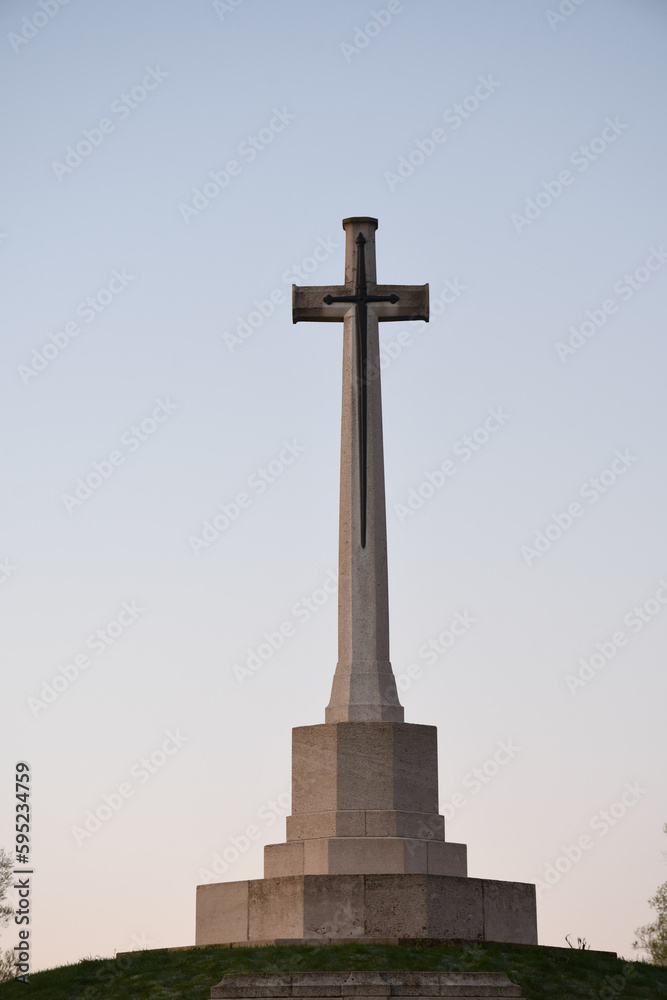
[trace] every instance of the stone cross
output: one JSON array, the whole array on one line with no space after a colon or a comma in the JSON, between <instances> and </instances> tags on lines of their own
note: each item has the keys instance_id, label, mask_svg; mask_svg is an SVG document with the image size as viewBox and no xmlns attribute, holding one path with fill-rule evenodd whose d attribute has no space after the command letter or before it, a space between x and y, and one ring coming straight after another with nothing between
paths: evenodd
<instances>
[{"instance_id":1,"label":"stone cross","mask_svg":"<svg viewBox=\"0 0 667 1000\"><path fill-rule=\"evenodd\" d=\"M374 218L361 217L342 220L346 235L345 286L293 287L293 322L344 322L339 549L339 603L338 660L325 722L403 721L403 709L399 702L389 656L387 549L378 321L429 320L429 286L376 285L375 232L379 223Z\"/></svg>"},{"instance_id":2,"label":"stone cross","mask_svg":"<svg viewBox=\"0 0 667 1000\"><path fill-rule=\"evenodd\" d=\"M324 723L295 727L292 733L292 814L286 817L286 841L264 846L264 879L204 884L197 888L197 945L280 943L285 941L360 942L412 939L471 940L537 944L535 886L468 877L466 845L445 840L445 821L438 809L437 727L404 722L389 655L385 492L384 486L378 321L428 319L428 286L378 286L375 262L375 218L350 218L342 222L347 236L344 286L293 288L293 320L344 322L340 521L339 657ZM400 990L366 980L352 983L355 974L332 991L356 1000L374 1000ZM462 990L508 995L517 989L493 985L464 986ZM315 987L294 981L291 995L312 994ZM243 1000L243 991L232 984L230 996ZM434 991L423 982L418 989L423 994Z\"/></svg>"}]
</instances>

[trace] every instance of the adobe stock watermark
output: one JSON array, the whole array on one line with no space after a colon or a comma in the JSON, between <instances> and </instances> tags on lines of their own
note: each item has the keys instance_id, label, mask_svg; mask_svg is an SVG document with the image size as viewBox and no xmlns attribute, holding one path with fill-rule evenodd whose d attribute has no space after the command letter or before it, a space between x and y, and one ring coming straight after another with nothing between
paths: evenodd
<instances>
[{"instance_id":1,"label":"adobe stock watermark","mask_svg":"<svg viewBox=\"0 0 667 1000\"><path fill-rule=\"evenodd\" d=\"M447 626L435 637L420 646L418 650L418 656L428 666L434 666L440 658L448 653L459 640L477 621L466 609L462 612L456 612ZM415 680L421 679L423 675L423 665L413 661L406 668L396 675L396 685L399 692L404 693L409 690Z\"/></svg>"},{"instance_id":2,"label":"adobe stock watermark","mask_svg":"<svg viewBox=\"0 0 667 1000\"><path fill-rule=\"evenodd\" d=\"M434 471L425 472L423 481L415 487L409 487L405 503L393 503L394 511L401 525L416 513L459 472L460 467L468 463L498 432L511 417L501 406L488 410L488 416L468 434L456 441L451 450L452 457L445 458ZM456 459L460 459L457 465Z\"/></svg>"},{"instance_id":3,"label":"adobe stock watermark","mask_svg":"<svg viewBox=\"0 0 667 1000\"><path fill-rule=\"evenodd\" d=\"M578 662L579 668L576 674L566 673L564 680L570 692L575 696L579 689L585 687L616 655L619 650L627 646L629 639L643 630L667 605L667 581L662 577L658 582L656 593L641 604L635 606L623 617L623 623L630 632L618 628L607 638L595 643L595 650L588 659L580 658Z\"/></svg>"},{"instance_id":4,"label":"adobe stock watermark","mask_svg":"<svg viewBox=\"0 0 667 1000\"><path fill-rule=\"evenodd\" d=\"M457 790L441 807L441 811L446 821L450 821L457 813L467 805L471 798L477 796L521 750L521 747L515 744L512 738L497 741L496 748L492 755L466 773L461 780L462 790Z\"/></svg>"},{"instance_id":5,"label":"adobe stock watermark","mask_svg":"<svg viewBox=\"0 0 667 1000\"><path fill-rule=\"evenodd\" d=\"M223 332L223 340L231 355L255 333L274 312L276 307L285 304L288 300L288 295L281 288L274 288L268 293L267 297L253 302L254 309L244 316L237 316L237 325L234 333L227 331ZM312 252L299 263L293 263L281 274L281 281L291 289L291 284L297 281L306 282L324 261L325 262L340 245L329 235L326 239L318 237Z\"/></svg>"},{"instance_id":6,"label":"adobe stock watermark","mask_svg":"<svg viewBox=\"0 0 667 1000\"><path fill-rule=\"evenodd\" d=\"M326 605L338 592L338 579L337 572L330 569L319 587L315 588L309 595L303 596L291 606L291 619L285 619L272 630L263 633L262 640L255 646L247 647L244 663L234 663L232 670L239 684L243 684L247 678L252 676L274 657L276 652L284 646L286 641L296 635L299 624L305 624Z\"/></svg>"},{"instance_id":7,"label":"adobe stock watermark","mask_svg":"<svg viewBox=\"0 0 667 1000\"><path fill-rule=\"evenodd\" d=\"M542 180L541 189L533 198L526 198L522 214L517 212L512 213L510 218L516 232L520 234L524 229L532 225L542 214L549 207L562 196L567 188L573 185L578 176L567 169L562 169L554 180ZM588 144L577 147L569 156L569 162L581 174L587 171L591 164L597 161L630 125L623 123L618 116L606 119L600 134L592 139Z\"/></svg>"},{"instance_id":8,"label":"adobe stock watermark","mask_svg":"<svg viewBox=\"0 0 667 1000\"><path fill-rule=\"evenodd\" d=\"M297 115L288 112L286 107L280 108L274 106L272 115L267 124L258 130L256 134L249 135L238 144L235 151L241 160L230 159L223 168L217 171L209 171L208 178L200 186L193 188L191 203L182 202L178 204L178 209L185 223L189 224L196 217L229 186L233 178L240 175L245 164L249 164L273 142L277 135L283 132Z\"/></svg>"},{"instance_id":9,"label":"adobe stock watermark","mask_svg":"<svg viewBox=\"0 0 667 1000\"><path fill-rule=\"evenodd\" d=\"M70 175L103 144L107 136L116 131L117 122L125 121L169 75L157 66L153 68L148 65L141 82L132 87L129 92L124 92L111 103L110 111L116 120L107 116L100 118L95 127L81 129L82 138L67 146L62 162L53 160L51 166L58 181L62 182L65 176Z\"/></svg>"},{"instance_id":10,"label":"adobe stock watermark","mask_svg":"<svg viewBox=\"0 0 667 1000\"><path fill-rule=\"evenodd\" d=\"M226 14L233 13L245 0L213 0L213 8L216 12L220 20L224 20Z\"/></svg>"},{"instance_id":11,"label":"adobe stock watermark","mask_svg":"<svg viewBox=\"0 0 667 1000\"><path fill-rule=\"evenodd\" d=\"M552 30L556 30L559 24L566 22L577 10L578 8L582 6L585 0L561 0L556 10L549 9L545 12L545 16Z\"/></svg>"},{"instance_id":12,"label":"adobe stock watermark","mask_svg":"<svg viewBox=\"0 0 667 1000\"><path fill-rule=\"evenodd\" d=\"M478 83L472 92L461 101L451 106L443 113L442 118L449 128L435 127L426 138L414 140L414 146L406 155L399 155L395 171L385 171L383 175L389 189L393 192L410 177L448 140L450 132L456 131L474 114L488 98L500 88L501 83L493 79L492 75L478 77Z\"/></svg>"},{"instance_id":13,"label":"adobe stock watermark","mask_svg":"<svg viewBox=\"0 0 667 1000\"><path fill-rule=\"evenodd\" d=\"M627 450L617 449L610 465L597 475L585 481L579 489L579 495L587 501L588 508L577 501L571 502L563 512L552 514L550 520L543 530L538 530L535 534L532 545L521 545L521 554L527 566L531 566L552 548L553 544L574 526L575 522L583 517L589 507L594 505L613 488L613 487L639 459Z\"/></svg>"},{"instance_id":14,"label":"adobe stock watermark","mask_svg":"<svg viewBox=\"0 0 667 1000\"><path fill-rule=\"evenodd\" d=\"M0 562L0 585L6 583L16 572L18 567L13 563L9 557L4 557Z\"/></svg>"},{"instance_id":15,"label":"adobe stock watermark","mask_svg":"<svg viewBox=\"0 0 667 1000\"><path fill-rule=\"evenodd\" d=\"M356 24L351 42L342 42L338 45L348 65L354 56L363 52L371 42L375 38L391 23L395 15L403 12L404 8L400 0L388 0L386 7L379 10L371 10L370 19L361 27Z\"/></svg>"},{"instance_id":16,"label":"adobe stock watermark","mask_svg":"<svg viewBox=\"0 0 667 1000\"><path fill-rule=\"evenodd\" d=\"M428 331L429 325L424 320L412 324L399 332L395 339L389 340L382 339L380 343L380 371L384 371L410 347L415 343L415 336ZM457 278L445 279L439 295L431 296L430 306L431 328L435 319L447 311L469 287ZM377 374L369 364L367 381L372 382Z\"/></svg>"},{"instance_id":17,"label":"adobe stock watermark","mask_svg":"<svg viewBox=\"0 0 667 1000\"><path fill-rule=\"evenodd\" d=\"M105 482L109 481L119 467L125 464L127 457L135 452L154 435L160 426L165 423L181 405L166 399L156 398L155 405L149 414L120 434L120 447L112 450L107 457L93 463L93 469L77 479L71 493L61 493L61 499L69 515L94 495Z\"/></svg>"},{"instance_id":18,"label":"adobe stock watermark","mask_svg":"<svg viewBox=\"0 0 667 1000\"><path fill-rule=\"evenodd\" d=\"M615 976L606 975L603 980L604 984L595 996L600 1000L615 1000L622 995L626 987L631 980L637 973L636 967L628 963L623 965L622 972Z\"/></svg>"},{"instance_id":19,"label":"adobe stock watermark","mask_svg":"<svg viewBox=\"0 0 667 1000\"><path fill-rule=\"evenodd\" d=\"M263 467L259 467L249 475L246 481L249 492L242 491L237 493L232 500L218 504L218 512L202 522L199 535L192 534L187 539L193 553L199 557L202 550L207 550L235 522L252 506L254 498L265 493L306 450L305 446L299 445L295 438L290 441L284 441L283 446L276 456Z\"/></svg>"},{"instance_id":20,"label":"adobe stock watermark","mask_svg":"<svg viewBox=\"0 0 667 1000\"><path fill-rule=\"evenodd\" d=\"M95 983L87 986L84 991L79 993L77 1000L101 1000L108 997L110 990L114 987L118 976L126 976L129 969L133 966L134 956L127 953L119 953L112 959L107 960L95 970Z\"/></svg>"},{"instance_id":21,"label":"adobe stock watermark","mask_svg":"<svg viewBox=\"0 0 667 1000\"><path fill-rule=\"evenodd\" d=\"M551 890L588 853L609 833L648 792L639 781L625 783L622 791L616 800L607 807L594 814L586 825L595 835L585 832L578 837L573 844L561 845L561 854L552 861L546 863L542 879L530 880L536 883L538 899L545 891Z\"/></svg>"},{"instance_id":22,"label":"adobe stock watermark","mask_svg":"<svg viewBox=\"0 0 667 1000\"><path fill-rule=\"evenodd\" d=\"M572 325L568 328L570 335L567 342L557 341L554 346L561 361L565 362L586 344L607 323L607 319L619 311L619 304L614 298L610 297L603 301L599 307L585 311L586 319L578 326ZM645 261L631 272L627 272L613 284L613 290L623 303L627 302L650 281L654 273L661 269L667 261L667 253L662 245L658 248L651 247Z\"/></svg>"},{"instance_id":23,"label":"adobe stock watermark","mask_svg":"<svg viewBox=\"0 0 667 1000\"><path fill-rule=\"evenodd\" d=\"M19 32L11 32L7 34L8 41L13 51L17 54L23 46L28 44L37 34L57 16L62 6L68 4L71 0L39 0L37 7L30 16L23 16Z\"/></svg>"},{"instance_id":24,"label":"adobe stock watermark","mask_svg":"<svg viewBox=\"0 0 667 1000\"><path fill-rule=\"evenodd\" d=\"M88 652L79 652L72 657L69 662L60 665L56 674L47 681L42 682L38 697L28 697L27 704L35 718L61 697L63 693L77 681L83 671L91 667L94 661ZM146 610L133 601L123 601L116 615L109 621L87 636L85 640L85 647L97 657L103 656Z\"/></svg>"},{"instance_id":25,"label":"adobe stock watermark","mask_svg":"<svg viewBox=\"0 0 667 1000\"><path fill-rule=\"evenodd\" d=\"M132 950L150 950L151 946L155 944L154 940L149 938L144 930L138 933L134 932L130 935L130 946Z\"/></svg>"},{"instance_id":26,"label":"adobe stock watermark","mask_svg":"<svg viewBox=\"0 0 667 1000\"><path fill-rule=\"evenodd\" d=\"M17 366L17 372L23 384L27 385L43 371L63 352L69 347L73 340L81 334L82 327L77 320L72 320L63 325L61 330L49 334L49 340L39 349L33 348L31 352L31 362ZM74 310L76 316L88 325L95 321L127 287L136 277L128 274L125 268L112 270L110 279L104 286L81 301Z\"/></svg>"},{"instance_id":27,"label":"adobe stock watermark","mask_svg":"<svg viewBox=\"0 0 667 1000\"><path fill-rule=\"evenodd\" d=\"M87 810L82 824L71 826L70 831L76 844L80 847L105 825L125 804L129 799L134 797L137 788L144 785L165 766L169 759L175 755L190 738L181 734L179 729L175 733L170 730L165 733L165 738L160 747L154 750L147 756L141 758L130 767L129 774L130 780L121 782L117 789L102 796L102 801L93 809Z\"/></svg>"},{"instance_id":28,"label":"adobe stock watermark","mask_svg":"<svg viewBox=\"0 0 667 1000\"><path fill-rule=\"evenodd\" d=\"M256 816L258 822L249 824L238 835L229 837L227 845L213 855L209 868L199 867L198 876L202 884L206 884L218 881L220 876L225 874L250 848L253 843L262 837L263 833L262 827L267 828L272 827L278 819L285 817L291 808L291 797L289 791L284 791L275 798L269 800L257 810Z\"/></svg>"}]
</instances>

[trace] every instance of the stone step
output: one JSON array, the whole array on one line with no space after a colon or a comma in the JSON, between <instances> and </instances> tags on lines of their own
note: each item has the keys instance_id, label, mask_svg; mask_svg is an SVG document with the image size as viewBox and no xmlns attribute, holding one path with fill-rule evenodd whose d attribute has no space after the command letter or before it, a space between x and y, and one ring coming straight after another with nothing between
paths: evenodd
<instances>
[{"instance_id":1,"label":"stone step","mask_svg":"<svg viewBox=\"0 0 667 1000\"><path fill-rule=\"evenodd\" d=\"M264 849L264 878L292 876L331 874L386 874L417 873L467 877L467 845L443 841L394 837L349 836L291 841L280 844L266 845Z\"/></svg>"},{"instance_id":2,"label":"stone step","mask_svg":"<svg viewBox=\"0 0 667 1000\"><path fill-rule=\"evenodd\" d=\"M346 971L342 972L325 972L270 974L226 974L220 983L213 987L211 993L212 1000L293 1000L322 1000L326 998L339 998L347 1000L377 1000L381 998L400 997L412 1000L430 1000L435 997L444 998L465 997L471 1000L504 1000L510 998L521 1000L521 989L512 983L504 973L487 973L392 972L388 971L377 972Z\"/></svg>"}]
</instances>

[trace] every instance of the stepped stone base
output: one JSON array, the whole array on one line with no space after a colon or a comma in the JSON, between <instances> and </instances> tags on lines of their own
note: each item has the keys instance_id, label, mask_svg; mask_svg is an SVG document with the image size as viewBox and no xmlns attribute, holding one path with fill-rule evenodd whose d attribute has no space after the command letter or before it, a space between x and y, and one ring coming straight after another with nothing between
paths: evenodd
<instances>
[{"instance_id":1,"label":"stepped stone base","mask_svg":"<svg viewBox=\"0 0 667 1000\"><path fill-rule=\"evenodd\" d=\"M376 810L344 810L298 814L287 817L286 824L287 841L292 841L333 837L396 837L444 840L444 817L432 812L411 812L392 809Z\"/></svg>"},{"instance_id":2,"label":"stepped stone base","mask_svg":"<svg viewBox=\"0 0 667 1000\"><path fill-rule=\"evenodd\" d=\"M535 885L432 874L331 874L292 876L197 886L196 945L238 944L280 939L313 939L321 942L402 938L437 938L524 944L537 944Z\"/></svg>"},{"instance_id":3,"label":"stepped stone base","mask_svg":"<svg viewBox=\"0 0 667 1000\"><path fill-rule=\"evenodd\" d=\"M255 1000L259 998L314 1000L321 998L344 998L357 999L401 997L419 1000L436 997L466 997L470 1000L504 1000L508 998L521 998L521 989L512 983L504 973L372 972L322 972L275 974L226 974L220 983L211 989L211 1000Z\"/></svg>"},{"instance_id":4,"label":"stepped stone base","mask_svg":"<svg viewBox=\"0 0 667 1000\"><path fill-rule=\"evenodd\" d=\"M330 723L294 728L292 740L292 790L293 814L286 819L286 843L265 846L264 878L310 875L421 874L467 876L466 845L445 842L444 818L438 812L437 761L437 732L435 727L386 721Z\"/></svg>"},{"instance_id":5,"label":"stepped stone base","mask_svg":"<svg viewBox=\"0 0 667 1000\"><path fill-rule=\"evenodd\" d=\"M444 840L444 820L438 813L437 732L436 727L387 721L331 723L294 728L292 732L292 815L287 820L287 841L339 837L401 837Z\"/></svg>"},{"instance_id":6,"label":"stepped stone base","mask_svg":"<svg viewBox=\"0 0 667 1000\"><path fill-rule=\"evenodd\" d=\"M447 875L463 877L467 875L467 845L435 840L431 841L391 837L338 837L315 840L297 841L265 846L264 878L300 875L350 874L390 874L411 873Z\"/></svg>"}]
</instances>

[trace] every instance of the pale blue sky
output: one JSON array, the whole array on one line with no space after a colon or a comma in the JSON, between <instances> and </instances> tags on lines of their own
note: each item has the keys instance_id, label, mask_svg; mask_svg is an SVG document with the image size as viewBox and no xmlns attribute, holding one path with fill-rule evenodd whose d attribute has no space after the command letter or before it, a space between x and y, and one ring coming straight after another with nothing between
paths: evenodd
<instances>
[{"instance_id":1,"label":"pale blue sky","mask_svg":"<svg viewBox=\"0 0 667 1000\"><path fill-rule=\"evenodd\" d=\"M534 882L584 833L595 846L539 900L540 941L563 946L567 932L630 956L634 928L652 915L646 901L664 877L666 604L649 604L667 575L664 351L667 259L664 51L667 14L659 0L587 0L557 21L555 0L406 0L363 49L348 49L381 3L245 0L234 8L173 0L66 3L38 30L24 26L41 8L30 0L5 0L0 16L4 151L0 235L3 311L3 503L0 594L5 664L0 842L11 846L13 764L25 758L34 769L34 947L36 968L129 948L193 942L195 889L203 870L255 821L263 834L223 877L260 877L263 844L284 839L283 810L267 807L289 788L291 726L322 722L336 658L335 598L305 620L302 605L336 569L341 332L335 325L291 325L288 271L321 256L307 284L343 280L343 216L377 216L378 280L431 284L432 303L449 288L433 322L382 327L387 363L383 376L392 638L394 671L422 668L403 693L407 721L438 725L442 804L463 788L466 802L447 823L447 838L468 843L471 875ZM253 501L219 538L196 556L188 539L243 490ZM241 686L233 669L286 620L296 633ZM128 781L134 791L103 828L79 845L71 829ZM91 661L50 706L34 713L29 702L79 653ZM458 472L411 517L395 511L449 457ZM570 691L566 680L620 629L628 640L588 682ZM576 501L583 514L540 556L525 555L539 532ZM418 651L446 630L458 612L476 622L432 664ZM502 740L521 749L477 794L466 776L492 758ZM556 349L610 298L615 308L596 332L563 360ZM604 836L595 819L637 781L646 791ZM459 444L500 407L508 418L468 462ZM232 160L239 163L223 189L195 214L181 209ZM282 454L286 441L297 450L294 459L262 493L247 480ZM162 747L168 731L187 738L145 782L137 762ZM62 499L114 452L110 473L79 506ZM242 344L224 342L272 294L276 305ZM595 503L581 495L585 483L611 468L618 450L627 457ZM118 618L125 601L124 627L101 654L86 639ZM623 619L648 601L647 621L639 629ZM66 153L89 136L80 164Z\"/></svg>"}]
</instances>

